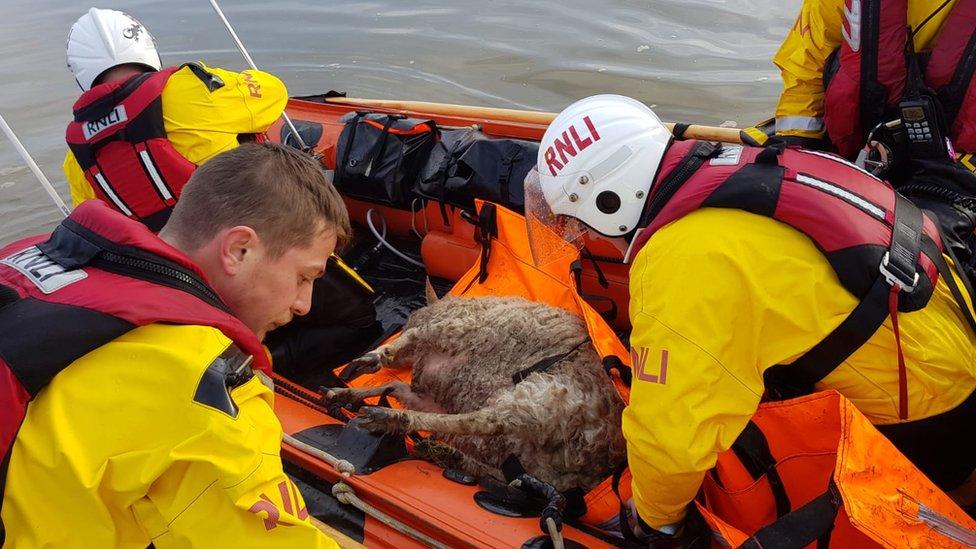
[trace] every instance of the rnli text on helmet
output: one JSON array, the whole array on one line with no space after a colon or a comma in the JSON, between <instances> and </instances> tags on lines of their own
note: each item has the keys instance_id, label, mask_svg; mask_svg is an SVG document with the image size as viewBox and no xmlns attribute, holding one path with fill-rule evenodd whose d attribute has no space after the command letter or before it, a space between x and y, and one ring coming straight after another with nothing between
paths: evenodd
<instances>
[{"instance_id":1,"label":"rnli text on helmet","mask_svg":"<svg viewBox=\"0 0 976 549\"><path fill-rule=\"evenodd\" d=\"M601 137L589 116L584 116L583 121L588 131L589 137L581 138L575 124L569 126L568 130L562 132L561 136L554 139L553 144L548 147L544 155L545 162L552 176L556 176L564 167L568 161L567 153L573 157L596 141L599 141Z\"/></svg>"}]
</instances>

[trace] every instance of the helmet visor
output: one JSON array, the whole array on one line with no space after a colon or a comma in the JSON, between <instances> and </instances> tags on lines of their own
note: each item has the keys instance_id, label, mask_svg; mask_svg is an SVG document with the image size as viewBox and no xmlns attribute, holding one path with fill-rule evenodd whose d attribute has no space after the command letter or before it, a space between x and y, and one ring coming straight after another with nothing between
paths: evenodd
<instances>
[{"instance_id":1,"label":"helmet visor","mask_svg":"<svg viewBox=\"0 0 976 549\"><path fill-rule=\"evenodd\" d=\"M544 194L537 169L533 168L526 177L524 182L525 214L529 244L535 266L541 268L555 261L568 256L575 257L584 246L583 237L587 230L587 226L574 217L554 213ZM559 188L558 193L564 192Z\"/></svg>"}]
</instances>

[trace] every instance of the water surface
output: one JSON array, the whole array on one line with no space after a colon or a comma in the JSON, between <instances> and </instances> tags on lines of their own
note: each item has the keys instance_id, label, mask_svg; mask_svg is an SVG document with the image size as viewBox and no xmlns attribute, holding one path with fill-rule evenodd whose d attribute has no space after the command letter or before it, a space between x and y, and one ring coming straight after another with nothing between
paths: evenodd
<instances>
[{"instance_id":1,"label":"water surface","mask_svg":"<svg viewBox=\"0 0 976 549\"><path fill-rule=\"evenodd\" d=\"M770 115L780 90L779 75L770 60L800 7L800 0L573 0L524 2L511 0L396 1L287 1L223 0L222 7L259 66L282 77L293 96L338 89L356 97L390 98L557 111L575 99L602 92L622 93L654 105L663 120L717 124L730 119L745 125ZM64 46L68 28L89 6L66 0L4 0L0 14L0 111L65 199L69 197L60 168L64 153L64 131L79 90L66 68ZM155 36L165 66L201 59L211 65L240 70L246 67L206 0L134 0L101 2L98 7L121 9L139 18ZM0 137L0 245L29 234L50 230L60 215L6 140Z\"/></svg>"}]
</instances>

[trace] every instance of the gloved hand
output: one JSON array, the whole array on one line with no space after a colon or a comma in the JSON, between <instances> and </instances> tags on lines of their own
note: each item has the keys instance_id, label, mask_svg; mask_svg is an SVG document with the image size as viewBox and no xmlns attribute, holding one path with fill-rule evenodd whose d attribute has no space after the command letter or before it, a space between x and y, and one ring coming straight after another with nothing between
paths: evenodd
<instances>
[{"instance_id":1,"label":"gloved hand","mask_svg":"<svg viewBox=\"0 0 976 549\"><path fill-rule=\"evenodd\" d=\"M656 549L667 549L676 548L681 546L681 539L682 523L666 525L660 530L655 529L650 526L639 517L632 497L627 503L628 511L627 515L629 528L639 542L648 544L646 546Z\"/></svg>"},{"instance_id":2,"label":"gloved hand","mask_svg":"<svg viewBox=\"0 0 976 549\"><path fill-rule=\"evenodd\" d=\"M794 146L810 150L827 150L827 145L823 140L819 139L798 136L782 135L770 135L764 132L762 128L754 126L740 130L740 138L744 144L751 146L766 146L772 140L777 140L782 142L789 146Z\"/></svg>"},{"instance_id":3,"label":"gloved hand","mask_svg":"<svg viewBox=\"0 0 976 549\"><path fill-rule=\"evenodd\" d=\"M743 144L751 146L755 146L759 147L764 146L770 135L765 132L761 126L753 126L740 130L740 138Z\"/></svg>"}]
</instances>

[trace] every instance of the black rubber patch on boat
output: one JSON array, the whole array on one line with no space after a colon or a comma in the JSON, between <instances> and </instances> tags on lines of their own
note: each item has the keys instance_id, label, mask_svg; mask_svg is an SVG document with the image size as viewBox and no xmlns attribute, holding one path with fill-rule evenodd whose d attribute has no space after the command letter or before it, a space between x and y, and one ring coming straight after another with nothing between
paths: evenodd
<instances>
[{"instance_id":1,"label":"black rubber patch on boat","mask_svg":"<svg viewBox=\"0 0 976 549\"><path fill-rule=\"evenodd\" d=\"M515 504L511 501L486 491L479 491L473 496L474 500L479 506L488 511L498 515L510 517L527 517L538 516L538 512L534 514L522 506Z\"/></svg>"},{"instance_id":2,"label":"black rubber patch on boat","mask_svg":"<svg viewBox=\"0 0 976 549\"><path fill-rule=\"evenodd\" d=\"M322 425L310 428L293 435L299 440L322 450L338 458L348 460L355 468L357 474L370 474L390 464L409 458L403 435L375 434L359 427L361 420L354 418L345 425Z\"/></svg>"},{"instance_id":3,"label":"black rubber patch on boat","mask_svg":"<svg viewBox=\"0 0 976 549\"><path fill-rule=\"evenodd\" d=\"M551 538L548 536L539 536L526 541L521 547L521 549L553 549L553 544ZM580 543L569 539L564 539L563 541L565 549L586 549L586 545Z\"/></svg>"},{"instance_id":4,"label":"black rubber patch on boat","mask_svg":"<svg viewBox=\"0 0 976 549\"><path fill-rule=\"evenodd\" d=\"M444 478L457 483L468 486L474 486L478 484L477 479L473 476L467 475L455 469L444 469L443 474Z\"/></svg>"},{"instance_id":5,"label":"black rubber patch on boat","mask_svg":"<svg viewBox=\"0 0 976 549\"><path fill-rule=\"evenodd\" d=\"M323 127L321 123L299 120L292 120L303 142L309 147L315 147L319 142L323 134ZM293 137L291 129L285 123L281 128L279 139L280 143L284 145L288 145L296 148L300 148L299 141Z\"/></svg>"}]
</instances>

